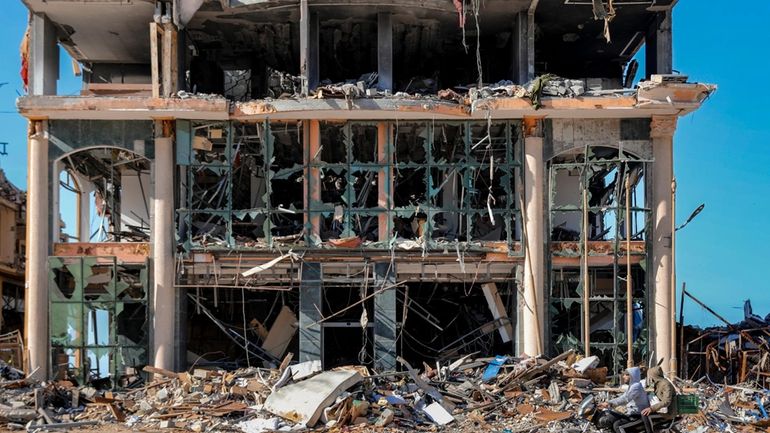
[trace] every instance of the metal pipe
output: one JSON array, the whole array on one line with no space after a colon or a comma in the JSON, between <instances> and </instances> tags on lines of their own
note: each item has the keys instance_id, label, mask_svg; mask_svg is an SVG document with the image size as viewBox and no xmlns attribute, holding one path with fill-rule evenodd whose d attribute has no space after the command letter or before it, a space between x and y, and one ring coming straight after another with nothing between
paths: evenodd
<instances>
[{"instance_id":1,"label":"metal pipe","mask_svg":"<svg viewBox=\"0 0 770 433\"><path fill-rule=\"evenodd\" d=\"M634 362L633 355L633 313L632 290L631 259L631 247L630 240L631 236L630 217L630 177L626 173L625 184L625 225L626 247L626 328L627 350L627 367L633 367Z\"/></svg>"},{"instance_id":2,"label":"metal pipe","mask_svg":"<svg viewBox=\"0 0 770 433\"><path fill-rule=\"evenodd\" d=\"M588 253L588 240L589 236L588 229L588 209L587 186L587 181L584 170L584 177L582 193L583 215L583 252L582 256L583 262L583 321L584 351L586 357L590 356L590 308L589 301L590 297L589 282Z\"/></svg>"}]
</instances>

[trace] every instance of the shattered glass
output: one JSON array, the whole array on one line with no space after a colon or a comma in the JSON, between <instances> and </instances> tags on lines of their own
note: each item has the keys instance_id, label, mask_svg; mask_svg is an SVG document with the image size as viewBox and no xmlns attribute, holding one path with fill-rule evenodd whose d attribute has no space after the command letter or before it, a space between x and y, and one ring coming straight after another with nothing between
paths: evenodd
<instances>
[{"instance_id":1,"label":"shattered glass","mask_svg":"<svg viewBox=\"0 0 770 433\"><path fill-rule=\"evenodd\" d=\"M114 257L49 257L50 283L49 328L54 374L59 378L71 377L83 385L98 379L115 378L119 375L115 361L118 352L133 347L133 365L142 365L147 363L147 346L149 341L147 299L148 287L148 268L146 264L119 264ZM110 379L110 383L115 384L116 380Z\"/></svg>"}]
</instances>

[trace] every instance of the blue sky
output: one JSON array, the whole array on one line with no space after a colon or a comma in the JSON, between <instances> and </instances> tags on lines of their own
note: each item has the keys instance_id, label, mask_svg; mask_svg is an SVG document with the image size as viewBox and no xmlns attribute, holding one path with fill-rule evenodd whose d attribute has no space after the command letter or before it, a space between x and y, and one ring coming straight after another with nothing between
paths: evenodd
<instances>
[{"instance_id":1,"label":"blue sky","mask_svg":"<svg viewBox=\"0 0 770 433\"><path fill-rule=\"evenodd\" d=\"M770 39L766 30L770 11L770 2L759 0L743 2L740 7L717 6L717 2L698 0L680 0L674 12L674 69L690 76L691 80L717 84L720 88L699 111L680 120L675 140L675 160L678 185L678 216L681 221L703 202L706 209L686 228L678 233L678 281L687 283L687 289L731 321L741 320L743 299L751 299L756 313L763 316L770 312L770 287L765 248L770 247L770 169L770 152L762 147L770 143L770 122L767 118L767 95L770 88ZM26 25L26 10L19 0L7 0L2 2L6 12L0 14L0 34L5 42L0 50L4 65L0 71L0 93L0 141L8 142L8 156L0 156L0 164L14 184L26 188L26 121L15 112L15 99L22 91L18 47ZM74 77L69 59L62 55L59 94L77 94L79 89L79 78ZM717 324L716 320L692 301L685 302L685 322L704 325Z\"/></svg>"}]
</instances>

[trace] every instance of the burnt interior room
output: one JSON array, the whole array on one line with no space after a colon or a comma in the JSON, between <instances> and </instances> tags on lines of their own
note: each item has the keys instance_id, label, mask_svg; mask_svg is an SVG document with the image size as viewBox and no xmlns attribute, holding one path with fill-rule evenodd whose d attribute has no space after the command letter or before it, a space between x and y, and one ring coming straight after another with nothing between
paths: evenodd
<instances>
[{"instance_id":1,"label":"burnt interior room","mask_svg":"<svg viewBox=\"0 0 770 433\"><path fill-rule=\"evenodd\" d=\"M498 353L511 353L513 344L512 340L504 341L503 334L512 335L515 325L515 318L505 316L495 320L484 291L492 290L498 292L506 312L515 311L516 295L514 281L494 284L485 288L481 282L459 281L431 281L411 282L397 288L397 321L399 325L397 346L401 356L413 365L419 365L423 362L433 365L438 360L456 359L464 355L475 353L491 354Z\"/></svg>"},{"instance_id":2,"label":"burnt interior room","mask_svg":"<svg viewBox=\"0 0 770 433\"><path fill-rule=\"evenodd\" d=\"M187 289L183 292L186 299L186 319L185 328L188 365L216 365L234 368L241 366L256 365L279 364L286 352L298 353L299 343L298 334L290 331L282 335L277 344L272 344L273 339L270 335L273 325L293 330L296 320L289 320L290 325L286 327L283 316L290 317L298 311L298 292L287 287L274 286L272 290L258 290L234 288L219 288L203 285L198 288Z\"/></svg>"},{"instance_id":3,"label":"burnt interior room","mask_svg":"<svg viewBox=\"0 0 770 433\"><path fill-rule=\"evenodd\" d=\"M391 13L394 91L431 94L445 88L465 88L477 84L480 71L483 82L488 83L512 79L514 50L513 23L516 13L509 4L496 0L479 5L478 15L469 2L466 6L464 18L450 5L432 8L416 8L380 6L376 8L352 5L344 8L327 6L311 7L312 21L317 20L318 66L319 84L326 84L363 81L367 87L375 87L377 83L378 59L378 12ZM207 2L195 15L185 31L188 46L185 52L188 71L188 91L221 94L235 100L280 96L293 87L299 93L299 9L295 7L270 8L248 7L231 9L226 13L214 2Z\"/></svg>"},{"instance_id":4,"label":"burnt interior room","mask_svg":"<svg viewBox=\"0 0 770 433\"><path fill-rule=\"evenodd\" d=\"M617 80L616 84L622 82L626 65L644 44L646 35L655 18L656 12L649 9L662 10L672 0L616 0L612 2L613 8L608 8L607 2L599 2L607 15L614 15L608 24L609 42L605 36L605 21L594 16L602 16L601 10L595 10L590 1L564 0L539 0L535 18L537 25L535 36L535 75L552 74L567 78L605 78Z\"/></svg>"},{"instance_id":5,"label":"burnt interior room","mask_svg":"<svg viewBox=\"0 0 770 433\"><path fill-rule=\"evenodd\" d=\"M185 53L189 71L188 90L203 93L223 94L234 100L245 100L269 96L274 97L280 96L271 92L270 82L272 70L299 76L299 8L242 8L235 11L223 12L220 2L204 2L184 31L188 48Z\"/></svg>"},{"instance_id":6,"label":"burnt interior room","mask_svg":"<svg viewBox=\"0 0 770 433\"><path fill-rule=\"evenodd\" d=\"M393 14L393 58L394 90L410 93L435 94L439 90L449 88L462 89L475 86L479 80L479 71L484 84L513 79L513 22L515 15L510 9L501 10L496 2L488 2L480 7L477 19L468 3L463 25L456 11L436 11L400 9Z\"/></svg>"}]
</instances>

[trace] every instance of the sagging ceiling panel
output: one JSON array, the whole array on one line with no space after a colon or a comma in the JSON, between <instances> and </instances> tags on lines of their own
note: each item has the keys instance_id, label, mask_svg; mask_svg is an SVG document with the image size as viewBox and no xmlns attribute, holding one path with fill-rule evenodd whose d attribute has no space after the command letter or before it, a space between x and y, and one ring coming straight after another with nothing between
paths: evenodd
<instances>
[{"instance_id":1,"label":"sagging ceiling panel","mask_svg":"<svg viewBox=\"0 0 770 433\"><path fill-rule=\"evenodd\" d=\"M153 20L154 2L147 0L23 0L29 9L35 13L45 14L60 28L65 39L64 45L69 45L71 54L78 60L99 63L150 63L148 24ZM68 34L70 41L65 41Z\"/></svg>"}]
</instances>

